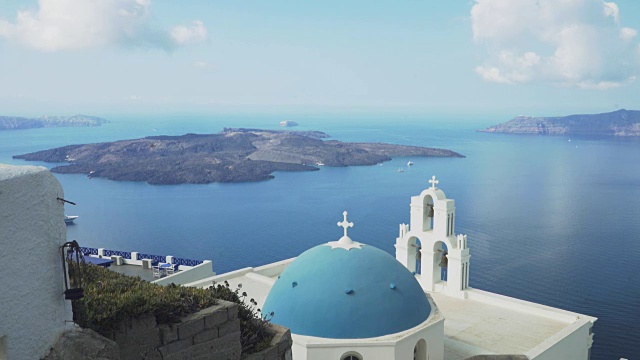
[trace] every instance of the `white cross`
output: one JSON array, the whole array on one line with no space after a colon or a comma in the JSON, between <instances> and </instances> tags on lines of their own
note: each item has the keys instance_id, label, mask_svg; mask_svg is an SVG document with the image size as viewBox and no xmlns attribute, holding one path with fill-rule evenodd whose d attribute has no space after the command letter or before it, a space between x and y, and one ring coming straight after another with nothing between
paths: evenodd
<instances>
[{"instance_id":1,"label":"white cross","mask_svg":"<svg viewBox=\"0 0 640 360\"><path fill-rule=\"evenodd\" d=\"M436 180L436 176L434 176L436 175L432 176L431 180L429 180L429 183L433 184L431 186L432 189L435 189L436 184L440 183L438 182L440 181Z\"/></svg>"},{"instance_id":2,"label":"white cross","mask_svg":"<svg viewBox=\"0 0 640 360\"><path fill-rule=\"evenodd\" d=\"M347 237L347 230L349 227L353 227L355 225L351 222L348 222L347 219L347 211L344 211L343 214L343 218L344 218L343 222L338 222L337 225L343 227L344 231L344 236Z\"/></svg>"}]
</instances>

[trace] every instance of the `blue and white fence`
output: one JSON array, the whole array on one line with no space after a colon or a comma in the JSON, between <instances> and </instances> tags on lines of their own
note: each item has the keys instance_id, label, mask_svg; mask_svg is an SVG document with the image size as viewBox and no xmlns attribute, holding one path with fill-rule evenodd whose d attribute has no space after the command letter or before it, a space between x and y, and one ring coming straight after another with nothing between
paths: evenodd
<instances>
[{"instance_id":1,"label":"blue and white fence","mask_svg":"<svg viewBox=\"0 0 640 360\"><path fill-rule=\"evenodd\" d=\"M81 252L86 256L102 257L121 256L124 264L142 266L142 259L150 259L161 263L178 264L180 265L180 269L185 270L195 267L209 261L197 260L167 256L157 255L135 252L130 252L97 248L81 247Z\"/></svg>"},{"instance_id":2,"label":"blue and white fence","mask_svg":"<svg viewBox=\"0 0 640 360\"><path fill-rule=\"evenodd\" d=\"M136 253L136 260L151 259L157 262L162 263L167 263L167 256L165 256L146 254Z\"/></svg>"},{"instance_id":3,"label":"blue and white fence","mask_svg":"<svg viewBox=\"0 0 640 360\"><path fill-rule=\"evenodd\" d=\"M108 256L106 257L115 256L120 256L124 258L122 259L131 259L131 252L118 251L114 250L105 250L107 249L103 250L103 256Z\"/></svg>"}]
</instances>

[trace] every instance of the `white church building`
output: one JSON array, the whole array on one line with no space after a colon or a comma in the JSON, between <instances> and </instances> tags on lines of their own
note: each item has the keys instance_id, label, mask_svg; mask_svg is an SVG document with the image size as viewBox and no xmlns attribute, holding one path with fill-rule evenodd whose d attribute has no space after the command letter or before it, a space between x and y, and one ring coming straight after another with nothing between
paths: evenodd
<instances>
[{"instance_id":1,"label":"white church building","mask_svg":"<svg viewBox=\"0 0 640 360\"><path fill-rule=\"evenodd\" d=\"M233 287L242 284L242 289L257 301L263 315L272 316L272 322L290 328L293 340L293 360L402 360L450 360L465 359L478 355L522 355L533 360L588 360L593 339L592 328L596 318L475 289L469 287L470 253L466 235L455 234L455 202L436 186L438 182L433 176L430 187L411 198L410 223L399 225L399 235L395 241L395 258L383 251L348 237L348 228L354 225L348 221L346 211L338 225L343 228L343 237L314 247L294 258L255 268L246 268L184 284L189 286L206 287L226 281Z\"/></svg>"}]
</instances>

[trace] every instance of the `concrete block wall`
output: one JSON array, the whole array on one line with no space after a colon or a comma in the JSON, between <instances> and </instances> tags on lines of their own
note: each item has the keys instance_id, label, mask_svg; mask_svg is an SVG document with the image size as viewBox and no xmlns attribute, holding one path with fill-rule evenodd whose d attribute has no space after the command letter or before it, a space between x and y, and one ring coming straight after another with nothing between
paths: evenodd
<instances>
[{"instance_id":1,"label":"concrete block wall","mask_svg":"<svg viewBox=\"0 0 640 360\"><path fill-rule=\"evenodd\" d=\"M220 301L218 305L213 306L183 318L181 323L158 325L154 316L150 316L126 321L110 338L119 345L121 360L136 359L161 360L196 359L216 359L233 360L241 358L240 325L238 317L238 305L230 302Z\"/></svg>"},{"instance_id":2,"label":"concrete block wall","mask_svg":"<svg viewBox=\"0 0 640 360\"><path fill-rule=\"evenodd\" d=\"M271 324L271 329L275 334L270 344L270 347L259 352L247 355L242 357L243 360L292 360L292 353L291 349L292 345L292 337L289 329L275 324Z\"/></svg>"}]
</instances>

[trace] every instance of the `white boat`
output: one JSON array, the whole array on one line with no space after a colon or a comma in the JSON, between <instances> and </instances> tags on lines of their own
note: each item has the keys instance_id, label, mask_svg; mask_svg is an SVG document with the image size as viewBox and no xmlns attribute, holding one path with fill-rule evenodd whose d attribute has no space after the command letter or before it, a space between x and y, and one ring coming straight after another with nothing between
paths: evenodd
<instances>
[{"instance_id":1,"label":"white boat","mask_svg":"<svg viewBox=\"0 0 640 360\"><path fill-rule=\"evenodd\" d=\"M319 162L315 165L320 166L325 166L325 164L321 162Z\"/></svg>"},{"instance_id":2,"label":"white boat","mask_svg":"<svg viewBox=\"0 0 640 360\"><path fill-rule=\"evenodd\" d=\"M78 217L79 216L73 216L65 215L64 220L64 221L66 224L70 224L74 222Z\"/></svg>"},{"instance_id":3,"label":"white boat","mask_svg":"<svg viewBox=\"0 0 640 360\"><path fill-rule=\"evenodd\" d=\"M407 166L412 166L413 164L413 162L412 161L408 161Z\"/></svg>"},{"instance_id":4,"label":"white boat","mask_svg":"<svg viewBox=\"0 0 640 360\"><path fill-rule=\"evenodd\" d=\"M298 126L298 123L294 121L288 120L284 120L279 123L279 126L284 127L289 127Z\"/></svg>"},{"instance_id":5,"label":"white boat","mask_svg":"<svg viewBox=\"0 0 640 360\"><path fill-rule=\"evenodd\" d=\"M404 172L405 171L401 168L400 168L396 171L400 172Z\"/></svg>"}]
</instances>

